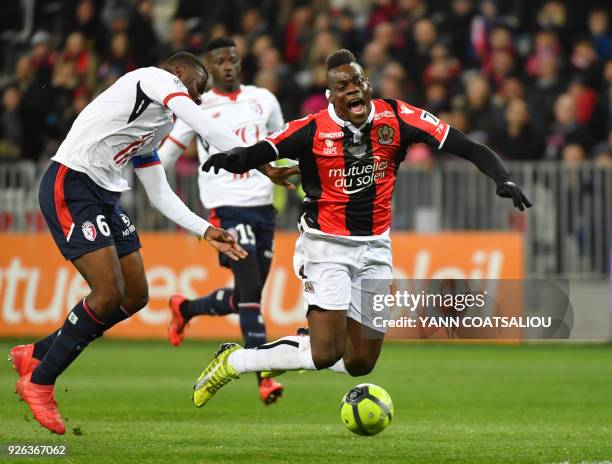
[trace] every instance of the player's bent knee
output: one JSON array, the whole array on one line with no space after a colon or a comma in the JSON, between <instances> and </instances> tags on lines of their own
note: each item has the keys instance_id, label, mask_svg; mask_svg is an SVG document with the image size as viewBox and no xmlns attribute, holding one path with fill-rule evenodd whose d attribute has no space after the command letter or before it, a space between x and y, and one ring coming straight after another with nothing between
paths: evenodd
<instances>
[{"instance_id":1,"label":"player's bent knee","mask_svg":"<svg viewBox=\"0 0 612 464\"><path fill-rule=\"evenodd\" d=\"M103 292L93 293L87 298L88 303L93 309L96 314L103 318L110 316L121 304L123 297L123 295L120 289L114 289L110 288Z\"/></svg>"},{"instance_id":2,"label":"player's bent knee","mask_svg":"<svg viewBox=\"0 0 612 464\"><path fill-rule=\"evenodd\" d=\"M137 296L126 297L121 304L122 308L129 313L133 314L137 312L143 308L148 304L149 300L148 291L147 293L136 295Z\"/></svg>"},{"instance_id":3,"label":"player's bent knee","mask_svg":"<svg viewBox=\"0 0 612 464\"><path fill-rule=\"evenodd\" d=\"M351 361L345 362L345 366L347 371L350 375L354 377L363 376L368 374L372 371L375 366L375 362L371 362L367 360L355 360Z\"/></svg>"},{"instance_id":4,"label":"player's bent knee","mask_svg":"<svg viewBox=\"0 0 612 464\"><path fill-rule=\"evenodd\" d=\"M334 365L338 361L342 358L343 353L339 350L329 349L331 350L313 350L312 353L313 361L316 368L320 370L328 368Z\"/></svg>"}]
</instances>

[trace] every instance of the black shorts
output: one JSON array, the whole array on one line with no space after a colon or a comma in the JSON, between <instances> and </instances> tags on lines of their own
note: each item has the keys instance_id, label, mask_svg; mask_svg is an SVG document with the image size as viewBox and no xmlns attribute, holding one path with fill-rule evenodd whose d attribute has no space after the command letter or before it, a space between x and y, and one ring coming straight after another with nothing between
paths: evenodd
<instances>
[{"instance_id":1,"label":"black shorts","mask_svg":"<svg viewBox=\"0 0 612 464\"><path fill-rule=\"evenodd\" d=\"M257 253L257 256L264 255L269 259L272 259L275 222L275 212L272 205L263 205L265 206L245 207L225 206L212 209L209 218L209 222L215 226L222 228L233 234L236 238L237 242L250 254ZM219 259L220 265L229 268L231 259L224 254L220 254Z\"/></svg>"},{"instance_id":2,"label":"black shorts","mask_svg":"<svg viewBox=\"0 0 612 464\"><path fill-rule=\"evenodd\" d=\"M52 235L63 256L68 260L73 260L87 253L109 246L115 246L119 257L124 256L142 247L134 225L119 203L120 193L109 191L97 185L85 174L71 169L57 162L52 162L42 178L39 191L39 201L41 210Z\"/></svg>"}]
</instances>

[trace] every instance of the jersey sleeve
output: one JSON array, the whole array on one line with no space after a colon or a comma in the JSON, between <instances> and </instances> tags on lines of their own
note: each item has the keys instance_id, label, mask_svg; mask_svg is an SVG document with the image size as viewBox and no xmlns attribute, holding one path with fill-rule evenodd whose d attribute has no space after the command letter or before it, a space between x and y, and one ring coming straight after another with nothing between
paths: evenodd
<instances>
[{"instance_id":1,"label":"jersey sleeve","mask_svg":"<svg viewBox=\"0 0 612 464\"><path fill-rule=\"evenodd\" d=\"M311 115L306 117L285 123L283 127L269 136L265 139L273 146L279 158L288 158L297 159L304 155L308 150L312 148L313 142L313 137L315 121Z\"/></svg>"},{"instance_id":2,"label":"jersey sleeve","mask_svg":"<svg viewBox=\"0 0 612 464\"><path fill-rule=\"evenodd\" d=\"M195 133L195 131L180 119L177 119L171 132L159 148L158 153L165 170L174 165L183 153L191 141Z\"/></svg>"},{"instance_id":3,"label":"jersey sleeve","mask_svg":"<svg viewBox=\"0 0 612 464\"><path fill-rule=\"evenodd\" d=\"M189 98L189 94L187 89L183 84L178 77L171 74L161 69L157 69L149 73L140 80L140 86L148 98L166 107L171 99L178 96L185 96Z\"/></svg>"},{"instance_id":4,"label":"jersey sleeve","mask_svg":"<svg viewBox=\"0 0 612 464\"><path fill-rule=\"evenodd\" d=\"M450 127L448 124L425 110L413 106L398 100L393 100L394 107L400 126L402 141L406 146L415 143L424 143L441 150L447 137Z\"/></svg>"},{"instance_id":5,"label":"jersey sleeve","mask_svg":"<svg viewBox=\"0 0 612 464\"><path fill-rule=\"evenodd\" d=\"M177 119L172 130L167 139L165 143L171 143L176 146L182 150L185 150L193 138L196 133L192 128L183 121L181 119Z\"/></svg>"},{"instance_id":6,"label":"jersey sleeve","mask_svg":"<svg viewBox=\"0 0 612 464\"><path fill-rule=\"evenodd\" d=\"M144 168L161 164L161 161L156 148L154 151L148 154L143 155L139 156L134 156L132 159L133 166L136 168Z\"/></svg>"},{"instance_id":7,"label":"jersey sleeve","mask_svg":"<svg viewBox=\"0 0 612 464\"><path fill-rule=\"evenodd\" d=\"M284 123L284 119L280 105L277 99L273 94L269 93L269 97L271 106L271 111L268 119L266 125L269 135L281 129Z\"/></svg>"}]
</instances>

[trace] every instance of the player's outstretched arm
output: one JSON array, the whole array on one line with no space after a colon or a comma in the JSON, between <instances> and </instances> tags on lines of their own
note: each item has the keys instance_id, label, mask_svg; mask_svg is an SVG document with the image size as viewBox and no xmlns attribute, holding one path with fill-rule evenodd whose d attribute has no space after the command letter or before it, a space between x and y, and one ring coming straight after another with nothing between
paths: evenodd
<instances>
[{"instance_id":1,"label":"player's outstretched arm","mask_svg":"<svg viewBox=\"0 0 612 464\"><path fill-rule=\"evenodd\" d=\"M219 251L224 253L234 260L238 260L247 256L246 252L236 243L234 238L224 230L216 228L190 210L173 191L168 183L164 170L160 163L156 153L151 156L152 162L139 164L135 161L135 172L143 185L150 201L164 215L177 224L206 241Z\"/></svg>"},{"instance_id":2,"label":"player's outstretched arm","mask_svg":"<svg viewBox=\"0 0 612 464\"><path fill-rule=\"evenodd\" d=\"M177 119L171 132L158 150L158 155L165 170L167 170L173 166L185 150L195 135L195 131L181 120Z\"/></svg>"},{"instance_id":3,"label":"player's outstretched arm","mask_svg":"<svg viewBox=\"0 0 612 464\"><path fill-rule=\"evenodd\" d=\"M231 149L235 147L244 147L246 144L227 127L213 119L205 113L201 111L197 105L187 96L181 96L172 99L167 102L167 106L176 116L190 127L203 138L209 141L214 141L213 145L218 149L222 151Z\"/></svg>"},{"instance_id":4,"label":"player's outstretched arm","mask_svg":"<svg viewBox=\"0 0 612 464\"><path fill-rule=\"evenodd\" d=\"M223 229L215 227L211 225L206 231L204 235L205 240L218 251L225 254L235 261L243 259L247 256L247 252L240 247L236 242L233 236Z\"/></svg>"},{"instance_id":5,"label":"player's outstretched arm","mask_svg":"<svg viewBox=\"0 0 612 464\"><path fill-rule=\"evenodd\" d=\"M277 159L277 153L270 142L264 140L248 147L237 147L225 152L218 153L210 156L208 160L202 165L202 170L206 172L212 170L216 175L222 169L234 173L241 174Z\"/></svg>"},{"instance_id":6,"label":"player's outstretched arm","mask_svg":"<svg viewBox=\"0 0 612 464\"><path fill-rule=\"evenodd\" d=\"M484 173L495 181L497 185L496 192L498 196L505 198L511 198L515 207L521 211L533 205L519 187L513 182L500 157L488 147L482 144L473 141L460 131L451 127L444 145L443 149L450 153L464 158L470 161L474 164Z\"/></svg>"},{"instance_id":7,"label":"player's outstretched arm","mask_svg":"<svg viewBox=\"0 0 612 464\"><path fill-rule=\"evenodd\" d=\"M288 189L289 190L296 190L296 186L287 180L292 176L300 174L300 169L296 166L287 166L289 167L274 166L270 164L265 164L256 168L269 178L272 183Z\"/></svg>"}]
</instances>

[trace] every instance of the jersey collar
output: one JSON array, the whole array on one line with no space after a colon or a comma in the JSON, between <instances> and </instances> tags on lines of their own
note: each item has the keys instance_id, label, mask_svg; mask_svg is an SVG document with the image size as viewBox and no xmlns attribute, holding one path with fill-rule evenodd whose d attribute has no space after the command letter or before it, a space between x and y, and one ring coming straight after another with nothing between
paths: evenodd
<instances>
[{"instance_id":1,"label":"jersey collar","mask_svg":"<svg viewBox=\"0 0 612 464\"><path fill-rule=\"evenodd\" d=\"M356 142L360 140L362 135L361 131L366 125L371 123L374 117L375 113L375 107L373 102L371 100L370 104L371 106L371 110L367 120L360 127L356 127L349 121L342 120L336 113L332 103L328 104L328 112L332 120L340 126L342 127L346 127L353 133L354 139Z\"/></svg>"},{"instance_id":2,"label":"jersey collar","mask_svg":"<svg viewBox=\"0 0 612 464\"><path fill-rule=\"evenodd\" d=\"M238 96L242 91L242 85L240 85L238 89L232 92L224 92L217 89L213 87L211 88L211 92L217 95L226 97L233 101L236 101Z\"/></svg>"}]
</instances>

